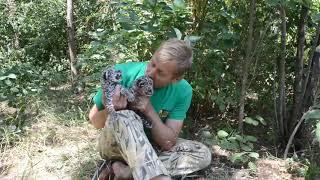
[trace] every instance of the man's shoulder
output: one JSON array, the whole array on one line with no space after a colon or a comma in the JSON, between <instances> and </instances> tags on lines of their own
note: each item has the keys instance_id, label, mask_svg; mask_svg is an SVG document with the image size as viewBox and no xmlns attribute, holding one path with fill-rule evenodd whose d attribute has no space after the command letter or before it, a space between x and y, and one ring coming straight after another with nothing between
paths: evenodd
<instances>
[{"instance_id":1,"label":"man's shoulder","mask_svg":"<svg viewBox=\"0 0 320 180\"><path fill-rule=\"evenodd\" d=\"M123 63L117 64L115 66L116 69L123 70L139 70L141 68L145 67L147 63L148 62L127 62Z\"/></svg>"},{"instance_id":2,"label":"man's shoulder","mask_svg":"<svg viewBox=\"0 0 320 180\"><path fill-rule=\"evenodd\" d=\"M181 80L175 84L178 90L178 91L185 92L182 94L189 94L191 93L192 95L192 87L188 81L184 79Z\"/></svg>"},{"instance_id":3,"label":"man's shoulder","mask_svg":"<svg viewBox=\"0 0 320 180\"><path fill-rule=\"evenodd\" d=\"M179 81L166 87L165 90L168 94L169 96L169 93L172 98L172 94L175 99L184 99L188 97L192 97L192 87L189 83L189 82L184 79L183 79Z\"/></svg>"}]
</instances>

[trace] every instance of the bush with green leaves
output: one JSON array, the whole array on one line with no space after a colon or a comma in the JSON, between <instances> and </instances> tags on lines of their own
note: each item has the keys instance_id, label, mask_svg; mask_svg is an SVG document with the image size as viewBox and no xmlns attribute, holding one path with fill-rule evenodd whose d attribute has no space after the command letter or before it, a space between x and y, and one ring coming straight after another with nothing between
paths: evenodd
<instances>
[{"instance_id":1,"label":"bush with green leaves","mask_svg":"<svg viewBox=\"0 0 320 180\"><path fill-rule=\"evenodd\" d=\"M254 171L256 167L254 163L259 157L259 155L254 149L254 145L257 141L257 138L254 136L242 134L239 133L235 130L231 130L228 134L228 132L224 130L218 130L217 134L213 135L208 131L202 131L202 140L205 144L210 145L219 145L223 149L231 151L232 155L228 158L232 163L236 165L243 164L247 164L250 169ZM246 117L244 121L247 125L251 126L258 126L259 124L266 125L266 123L261 116L258 115L253 117Z\"/></svg>"},{"instance_id":2,"label":"bush with green leaves","mask_svg":"<svg viewBox=\"0 0 320 180\"><path fill-rule=\"evenodd\" d=\"M311 125L312 129L313 129L312 134L313 132L314 137L313 141L319 143L320 145L320 105L316 105L312 107L311 106L310 110L305 113L304 117L307 124Z\"/></svg>"},{"instance_id":3,"label":"bush with green leaves","mask_svg":"<svg viewBox=\"0 0 320 180\"><path fill-rule=\"evenodd\" d=\"M102 2L100 6L100 17L89 17L97 20L98 24L91 28L85 36L89 39L89 43L84 43L81 47L81 52L78 57L79 63L78 65L87 81L97 80L103 67L128 60L131 61L145 61L150 59L155 50L163 40L170 38L185 38L188 33L181 33L186 31L192 27L190 23L185 22L192 22L191 13L186 4L182 1L174 1L170 3L166 1L144 1L140 3L139 1L126 0L124 1L112 1L106 4ZM105 19L109 20L106 23L99 23L104 21Z\"/></svg>"}]
</instances>

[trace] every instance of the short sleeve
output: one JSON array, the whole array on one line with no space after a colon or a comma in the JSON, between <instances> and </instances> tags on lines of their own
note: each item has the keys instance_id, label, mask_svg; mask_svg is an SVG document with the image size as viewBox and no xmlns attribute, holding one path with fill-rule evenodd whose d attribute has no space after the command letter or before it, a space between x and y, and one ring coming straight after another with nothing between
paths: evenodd
<instances>
[{"instance_id":1,"label":"short sleeve","mask_svg":"<svg viewBox=\"0 0 320 180\"><path fill-rule=\"evenodd\" d=\"M192 88L190 87L184 94L183 92L183 96L179 97L176 102L175 106L171 112L170 111L168 119L183 121L186 117L187 112L190 106L192 98Z\"/></svg>"},{"instance_id":2,"label":"short sleeve","mask_svg":"<svg viewBox=\"0 0 320 180\"><path fill-rule=\"evenodd\" d=\"M93 98L93 101L97 107L99 111L103 110L104 108L103 102L102 101L102 97L103 93L101 88L99 88L97 92Z\"/></svg>"}]
</instances>

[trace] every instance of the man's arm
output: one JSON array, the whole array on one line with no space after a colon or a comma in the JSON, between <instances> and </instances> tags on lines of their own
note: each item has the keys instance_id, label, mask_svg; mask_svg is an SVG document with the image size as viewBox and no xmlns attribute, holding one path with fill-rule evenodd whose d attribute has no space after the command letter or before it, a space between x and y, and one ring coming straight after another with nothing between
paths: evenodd
<instances>
[{"instance_id":1,"label":"man's arm","mask_svg":"<svg viewBox=\"0 0 320 180\"><path fill-rule=\"evenodd\" d=\"M106 120L107 116L107 112L106 109L99 111L97 106L96 105L92 105L94 106L92 107L89 113L89 117L90 121L95 128L99 129L104 127L105 125Z\"/></svg>"},{"instance_id":2,"label":"man's arm","mask_svg":"<svg viewBox=\"0 0 320 180\"><path fill-rule=\"evenodd\" d=\"M165 125L162 121L158 115L155 111L150 103L148 103L144 114L151 122L152 120L152 128L151 130L153 139L159 146L165 150L167 150L172 149L170 148L176 144L176 142L177 138L181 130L183 125L183 121L177 121L168 119Z\"/></svg>"},{"instance_id":3,"label":"man's arm","mask_svg":"<svg viewBox=\"0 0 320 180\"><path fill-rule=\"evenodd\" d=\"M99 129L104 127L108 116L108 113L106 109L100 110L100 112L96 104L91 109L89 113L89 117L90 121L94 127ZM120 86L118 86L115 88L115 92L112 98L112 103L114 107L115 110L118 110L125 109L127 105L127 98L124 96L120 94ZM103 99L102 100L103 102Z\"/></svg>"}]
</instances>

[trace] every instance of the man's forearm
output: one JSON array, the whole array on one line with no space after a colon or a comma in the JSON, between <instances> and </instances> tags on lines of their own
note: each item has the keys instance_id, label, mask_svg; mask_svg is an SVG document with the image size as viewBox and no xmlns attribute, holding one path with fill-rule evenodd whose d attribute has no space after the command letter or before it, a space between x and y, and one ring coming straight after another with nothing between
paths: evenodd
<instances>
[{"instance_id":1,"label":"man's forearm","mask_svg":"<svg viewBox=\"0 0 320 180\"><path fill-rule=\"evenodd\" d=\"M89 117L90 121L94 127L99 129L104 127L105 125L107 114L106 110L99 111L97 107L94 105L90 111L89 113Z\"/></svg>"},{"instance_id":2,"label":"man's forearm","mask_svg":"<svg viewBox=\"0 0 320 180\"><path fill-rule=\"evenodd\" d=\"M150 121L152 121L152 129L151 129L153 140L160 146L165 150L169 150L174 144L175 146L177 136L174 130L167 126L163 123L158 115L154 110L152 107L151 110L147 111L149 112L145 114Z\"/></svg>"}]
</instances>

